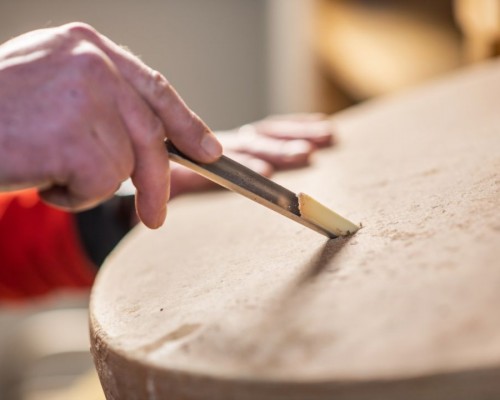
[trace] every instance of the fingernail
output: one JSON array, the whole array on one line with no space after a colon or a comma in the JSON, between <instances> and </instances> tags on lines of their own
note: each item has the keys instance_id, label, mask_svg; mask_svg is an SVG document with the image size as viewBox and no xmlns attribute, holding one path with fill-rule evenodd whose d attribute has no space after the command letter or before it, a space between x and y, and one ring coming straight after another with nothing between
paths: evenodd
<instances>
[{"instance_id":1,"label":"fingernail","mask_svg":"<svg viewBox=\"0 0 500 400\"><path fill-rule=\"evenodd\" d=\"M202 139L200 143L201 147L205 152L211 159L216 159L220 157L222 153L222 147L216 138L211 132L207 132Z\"/></svg>"}]
</instances>

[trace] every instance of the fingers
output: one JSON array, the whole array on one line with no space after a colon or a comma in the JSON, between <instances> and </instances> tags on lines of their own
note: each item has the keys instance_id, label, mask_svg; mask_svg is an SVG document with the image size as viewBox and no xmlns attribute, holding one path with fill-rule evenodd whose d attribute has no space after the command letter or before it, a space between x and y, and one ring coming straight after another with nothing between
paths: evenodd
<instances>
[{"instance_id":1,"label":"fingers","mask_svg":"<svg viewBox=\"0 0 500 400\"><path fill-rule=\"evenodd\" d=\"M139 217L145 225L153 229L161 226L165 220L167 211L166 205L169 197L170 183L168 154L164 147L165 132L163 123L151 110L141 97L124 81L122 89L123 93L118 104L126 126L128 130L134 153L135 163L131 176L132 180L136 189L136 206Z\"/></svg>"},{"instance_id":2,"label":"fingers","mask_svg":"<svg viewBox=\"0 0 500 400\"><path fill-rule=\"evenodd\" d=\"M82 37L94 43L106 53L115 64L127 82L139 93L158 116L164 125L166 134L181 151L198 161L205 162L214 162L222 153L222 147L208 127L186 105L169 82L160 73L153 71L137 58L110 40L96 32L93 28L81 23L65 25L64 30L75 36Z\"/></svg>"},{"instance_id":3,"label":"fingers","mask_svg":"<svg viewBox=\"0 0 500 400\"><path fill-rule=\"evenodd\" d=\"M327 147L333 143L333 136L334 130L330 121L320 118L318 114L313 114L311 117L301 116L289 119L272 118L263 120L255 124L254 128L258 134L278 139L290 140L297 139L307 140L318 147Z\"/></svg>"},{"instance_id":4,"label":"fingers","mask_svg":"<svg viewBox=\"0 0 500 400\"><path fill-rule=\"evenodd\" d=\"M311 156L316 148L331 144L333 131L330 122L326 121L323 114L298 114L272 117L258 123L244 126L234 133L228 133L220 135L219 139L224 146L226 155L259 173L267 177L271 176L275 169L283 169L307 166ZM172 168L172 197L185 193L199 191L217 187L217 185L181 166L174 164Z\"/></svg>"},{"instance_id":5,"label":"fingers","mask_svg":"<svg viewBox=\"0 0 500 400\"><path fill-rule=\"evenodd\" d=\"M280 140L258 135L253 135L249 136L242 133L231 135L225 139L220 138L224 144L226 151L231 151L249 155L267 162L277 169L297 168L308 165L311 156L315 148L309 141L303 140Z\"/></svg>"},{"instance_id":6,"label":"fingers","mask_svg":"<svg viewBox=\"0 0 500 400\"><path fill-rule=\"evenodd\" d=\"M320 114L299 114L273 117L252 125L247 125L241 128L235 133L229 133L220 135L219 139L224 146L226 155L259 173L267 177L271 176L275 169L283 169L301 167L309 164L310 157L317 147L324 146L331 144L333 130L329 121L325 121L324 116ZM216 187L216 185L185 168L174 165L172 171L172 197L185 193L204 190Z\"/></svg>"}]
</instances>

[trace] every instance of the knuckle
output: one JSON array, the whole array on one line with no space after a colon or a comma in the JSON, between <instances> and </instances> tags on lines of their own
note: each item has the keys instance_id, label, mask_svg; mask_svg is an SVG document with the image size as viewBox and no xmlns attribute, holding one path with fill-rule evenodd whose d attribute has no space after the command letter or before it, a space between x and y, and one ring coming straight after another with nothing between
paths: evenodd
<instances>
[{"instance_id":1,"label":"knuckle","mask_svg":"<svg viewBox=\"0 0 500 400\"><path fill-rule=\"evenodd\" d=\"M70 62L68 63L71 67L71 73L67 75L71 83L71 87L75 89L80 93L89 95L92 92L98 92L112 87L118 82L119 78L113 66L107 57L100 49L89 43L82 43L72 51Z\"/></svg>"},{"instance_id":2,"label":"knuckle","mask_svg":"<svg viewBox=\"0 0 500 400\"><path fill-rule=\"evenodd\" d=\"M77 40L85 39L91 41L93 41L98 38L99 34L98 34L97 30L90 25L86 23L80 22L71 22L73 23L66 24L62 26L63 31L71 38Z\"/></svg>"},{"instance_id":3,"label":"knuckle","mask_svg":"<svg viewBox=\"0 0 500 400\"><path fill-rule=\"evenodd\" d=\"M111 63L105 52L101 48L101 42L99 33L91 26L85 23L79 22L75 22L61 26L65 36L66 36L67 54L69 53L69 59L81 74L81 71L90 72L107 70L108 72L111 68Z\"/></svg>"},{"instance_id":4,"label":"knuckle","mask_svg":"<svg viewBox=\"0 0 500 400\"><path fill-rule=\"evenodd\" d=\"M101 52L96 48L92 45L80 45L73 53L72 58L73 64L78 70L83 71L92 72L96 71L100 71L107 68L107 63Z\"/></svg>"},{"instance_id":5,"label":"knuckle","mask_svg":"<svg viewBox=\"0 0 500 400\"><path fill-rule=\"evenodd\" d=\"M169 81L160 73L158 71L152 70L151 75L152 79L151 80L151 86L152 84L151 91L152 95L157 101L160 106L165 106L168 98L168 94L173 91L174 91L173 87Z\"/></svg>"}]
</instances>

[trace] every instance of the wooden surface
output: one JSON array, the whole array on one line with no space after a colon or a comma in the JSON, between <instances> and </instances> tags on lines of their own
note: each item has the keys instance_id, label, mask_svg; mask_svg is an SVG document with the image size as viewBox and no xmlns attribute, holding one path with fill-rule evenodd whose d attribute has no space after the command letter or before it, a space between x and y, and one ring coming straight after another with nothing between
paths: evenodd
<instances>
[{"instance_id":1,"label":"wooden surface","mask_svg":"<svg viewBox=\"0 0 500 400\"><path fill-rule=\"evenodd\" d=\"M295 191L306 192L364 227L353 237L328 241L324 237L239 196L223 191L173 200L166 225L158 232L136 229L109 258L94 287L91 304L91 334L96 364L108 399L230 399L299 400L422 399L500 399L500 63L482 65L411 92L353 108L335 117L340 145L319 154L312 168L279 175L276 180Z\"/></svg>"}]
</instances>

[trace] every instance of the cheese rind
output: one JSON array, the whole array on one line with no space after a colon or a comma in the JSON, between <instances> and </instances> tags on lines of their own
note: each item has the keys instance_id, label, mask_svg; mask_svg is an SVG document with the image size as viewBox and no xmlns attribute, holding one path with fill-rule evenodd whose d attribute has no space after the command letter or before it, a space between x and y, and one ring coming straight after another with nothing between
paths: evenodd
<instances>
[{"instance_id":1,"label":"cheese rind","mask_svg":"<svg viewBox=\"0 0 500 400\"><path fill-rule=\"evenodd\" d=\"M300 213L302 218L315 225L329 232L335 236L347 236L356 232L360 227L322 204L307 194L299 193L298 196Z\"/></svg>"}]
</instances>

